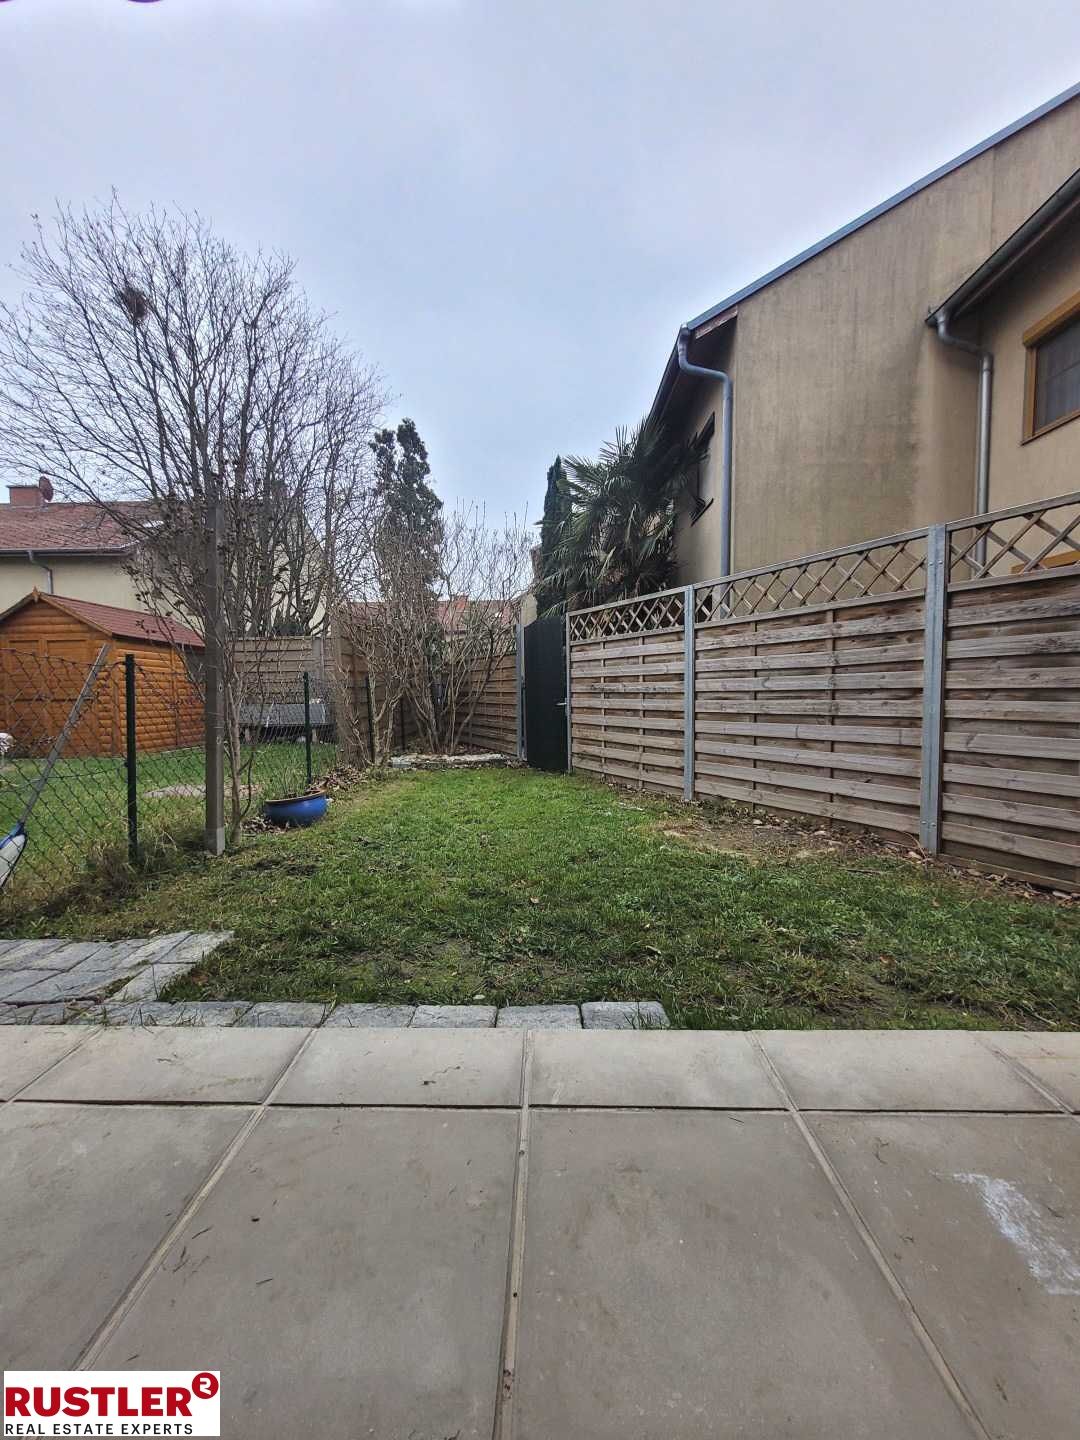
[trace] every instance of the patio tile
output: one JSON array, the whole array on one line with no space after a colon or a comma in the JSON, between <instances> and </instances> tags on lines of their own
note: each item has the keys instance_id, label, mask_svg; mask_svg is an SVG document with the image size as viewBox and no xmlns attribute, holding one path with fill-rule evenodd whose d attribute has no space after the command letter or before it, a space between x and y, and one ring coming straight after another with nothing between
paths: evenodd
<instances>
[{"instance_id":1,"label":"patio tile","mask_svg":"<svg viewBox=\"0 0 1080 1440\"><path fill-rule=\"evenodd\" d=\"M26 1098L69 1101L218 1102L252 1103L263 1100L304 1039L305 1031L284 1029L260 1032L236 1028L119 1026L103 1030L31 1088Z\"/></svg>"},{"instance_id":2,"label":"patio tile","mask_svg":"<svg viewBox=\"0 0 1080 1440\"><path fill-rule=\"evenodd\" d=\"M44 970L51 973L69 970L88 959L99 955L107 956L109 947L101 942L68 942L61 940L43 940L28 943L30 948L12 955L12 965L4 968L16 966L21 970ZM100 966L94 967L101 969L110 968L107 958Z\"/></svg>"},{"instance_id":3,"label":"patio tile","mask_svg":"<svg viewBox=\"0 0 1080 1440\"><path fill-rule=\"evenodd\" d=\"M162 962L149 964L136 971L122 988L115 993L114 999L127 1002L157 999L173 982L184 977L189 973L191 966L187 962L176 964Z\"/></svg>"},{"instance_id":4,"label":"patio tile","mask_svg":"<svg viewBox=\"0 0 1080 1440\"><path fill-rule=\"evenodd\" d=\"M758 1037L790 1090L797 1105L805 1108L867 1110L1044 1111L1054 1107L967 1031L762 1031Z\"/></svg>"},{"instance_id":5,"label":"patio tile","mask_svg":"<svg viewBox=\"0 0 1080 1440\"><path fill-rule=\"evenodd\" d=\"M325 1022L325 1028L404 1028L410 1025L414 1015L415 1007L407 1005L386 1005L370 1003L338 1005Z\"/></svg>"},{"instance_id":6,"label":"patio tile","mask_svg":"<svg viewBox=\"0 0 1080 1440\"><path fill-rule=\"evenodd\" d=\"M225 1107L156 1110L150 1121L145 1107L61 1106L17 1103L0 1111L0 1144L5 1162L0 1167L0 1269L6 1278L0 1290L0 1332L5 1336L5 1364L10 1368L71 1368L83 1346L134 1277L243 1122L247 1111Z\"/></svg>"},{"instance_id":7,"label":"patio tile","mask_svg":"<svg viewBox=\"0 0 1080 1440\"><path fill-rule=\"evenodd\" d=\"M1075 1112L1080 1112L1080 1032L1000 1032L981 1035L983 1040L1010 1055Z\"/></svg>"},{"instance_id":8,"label":"patio tile","mask_svg":"<svg viewBox=\"0 0 1080 1440\"><path fill-rule=\"evenodd\" d=\"M581 1010L583 1026L587 1029L645 1029L668 1028L669 1020L662 1005L655 1001L616 1002L602 1001L582 1003Z\"/></svg>"},{"instance_id":9,"label":"patio tile","mask_svg":"<svg viewBox=\"0 0 1080 1440\"><path fill-rule=\"evenodd\" d=\"M498 1010L497 1027L507 1029L562 1030L569 1029L581 1029L581 1015L578 1005L555 1004L551 1005L517 1006L505 1006Z\"/></svg>"},{"instance_id":10,"label":"patio tile","mask_svg":"<svg viewBox=\"0 0 1080 1440\"><path fill-rule=\"evenodd\" d=\"M45 1070L87 1038L86 1028L74 1026L33 1027L25 1026L10 1034L6 1034L0 1044L0 1100L6 1100L27 1085Z\"/></svg>"},{"instance_id":11,"label":"patio tile","mask_svg":"<svg viewBox=\"0 0 1080 1440\"><path fill-rule=\"evenodd\" d=\"M1077 1355L1080 1351L1080 1154L1075 1122L1066 1116L980 1116L816 1115L808 1119L924 1322L992 1435L1070 1440L1077 1434Z\"/></svg>"},{"instance_id":12,"label":"patio tile","mask_svg":"<svg viewBox=\"0 0 1080 1440\"><path fill-rule=\"evenodd\" d=\"M520 1330L514 1390L514 1434L521 1440L568 1436L605 1440L661 1436L675 1440L739 1435L764 1440L786 1435L805 1440L958 1440L971 1434L788 1115L712 1113L589 1113L543 1110L532 1117Z\"/></svg>"},{"instance_id":13,"label":"patio tile","mask_svg":"<svg viewBox=\"0 0 1080 1440\"><path fill-rule=\"evenodd\" d=\"M490 1028L495 1025L496 1007L485 1005L418 1005L412 1024L414 1028Z\"/></svg>"},{"instance_id":14,"label":"patio tile","mask_svg":"<svg viewBox=\"0 0 1080 1440\"><path fill-rule=\"evenodd\" d=\"M6 1001L16 998L20 993L38 985L48 972L17 969L0 970L0 1000Z\"/></svg>"},{"instance_id":15,"label":"patio tile","mask_svg":"<svg viewBox=\"0 0 1080 1440\"><path fill-rule=\"evenodd\" d=\"M0 1025L52 1025L82 1023L86 1022L103 1023L104 1009L96 1003L82 1000L59 1002L27 1004L7 1004L0 1007Z\"/></svg>"},{"instance_id":16,"label":"patio tile","mask_svg":"<svg viewBox=\"0 0 1080 1440\"><path fill-rule=\"evenodd\" d=\"M239 1024L242 1028L300 1027L313 1028L322 1024L328 1009L326 1003L298 1002L260 1002L250 1006L240 1019Z\"/></svg>"},{"instance_id":17,"label":"patio tile","mask_svg":"<svg viewBox=\"0 0 1080 1440\"><path fill-rule=\"evenodd\" d=\"M519 1104L523 1036L496 1031L364 1029L354 1036L349 1029L323 1029L314 1036L277 1097L277 1103L328 1105L512 1106Z\"/></svg>"},{"instance_id":18,"label":"patio tile","mask_svg":"<svg viewBox=\"0 0 1080 1440\"><path fill-rule=\"evenodd\" d=\"M535 1037L530 1102L536 1105L567 1106L673 1106L726 1108L782 1108L783 1100L745 1035L736 1032L698 1031L597 1031L589 1033L541 1033Z\"/></svg>"},{"instance_id":19,"label":"patio tile","mask_svg":"<svg viewBox=\"0 0 1080 1440\"><path fill-rule=\"evenodd\" d=\"M513 1113L453 1113L420 1109L404 1113L321 1110L272 1111L264 1118L118 1329L98 1363L102 1368L120 1368L136 1351L140 1367L186 1366L211 1343L214 1365L230 1378L222 1390L222 1434L243 1440L315 1434L328 1440L386 1437L475 1440L492 1435L517 1137Z\"/></svg>"}]
</instances>

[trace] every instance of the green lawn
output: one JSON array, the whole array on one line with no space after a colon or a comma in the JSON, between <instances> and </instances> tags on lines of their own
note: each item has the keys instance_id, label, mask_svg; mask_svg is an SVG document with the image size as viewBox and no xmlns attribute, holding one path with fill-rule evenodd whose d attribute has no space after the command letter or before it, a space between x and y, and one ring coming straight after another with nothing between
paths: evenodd
<instances>
[{"instance_id":1,"label":"green lawn","mask_svg":"<svg viewBox=\"0 0 1080 1440\"><path fill-rule=\"evenodd\" d=\"M113 870L127 855L127 776L123 757L64 757L55 765L27 824L29 845L5 893L5 902L20 907L39 902L78 881L88 868ZM199 836L203 823L204 752L200 746L139 754L137 768L140 841L151 861L164 844L171 845ZM264 743L256 749L253 773L256 801L251 810L256 814L259 800L303 791L306 784L305 751L302 743L283 741ZM44 768L44 758L8 760L0 764L0 836L21 816L35 780ZM322 775L334 765L336 746L318 743L313 746L313 773Z\"/></svg>"},{"instance_id":2,"label":"green lawn","mask_svg":"<svg viewBox=\"0 0 1080 1440\"><path fill-rule=\"evenodd\" d=\"M41 922L45 933L117 937L164 929L230 927L237 935L204 968L174 988L174 997L520 1003L584 999L659 998L677 1023L688 1026L902 1026L1075 1027L1080 1024L1080 908L1029 900L865 847L832 851L803 831L752 829L744 817L694 810L567 777L510 769L416 773L364 784L335 800L327 821L309 831L257 835L224 861L178 855L169 873L142 880L123 898L87 900Z\"/></svg>"}]
</instances>

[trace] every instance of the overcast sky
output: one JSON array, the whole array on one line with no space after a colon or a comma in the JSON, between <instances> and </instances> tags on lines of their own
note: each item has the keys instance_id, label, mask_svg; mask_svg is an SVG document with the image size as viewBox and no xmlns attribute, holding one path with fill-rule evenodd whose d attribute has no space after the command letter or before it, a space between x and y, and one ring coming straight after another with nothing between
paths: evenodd
<instances>
[{"instance_id":1,"label":"overcast sky","mask_svg":"<svg viewBox=\"0 0 1080 1440\"><path fill-rule=\"evenodd\" d=\"M36 211L104 199L115 186L129 209L156 202L200 210L235 243L291 251L305 289L384 375L395 397L391 415L412 414L428 444L440 494L486 501L489 513L539 511L546 468L555 453L592 453L616 428L647 411L678 324L1080 78L1080 6L1069 0L1031 0L910 0L902 7L861 0L780 3L758 0L159 0L0 0L0 100L4 115L2 259L12 261Z\"/></svg>"}]
</instances>

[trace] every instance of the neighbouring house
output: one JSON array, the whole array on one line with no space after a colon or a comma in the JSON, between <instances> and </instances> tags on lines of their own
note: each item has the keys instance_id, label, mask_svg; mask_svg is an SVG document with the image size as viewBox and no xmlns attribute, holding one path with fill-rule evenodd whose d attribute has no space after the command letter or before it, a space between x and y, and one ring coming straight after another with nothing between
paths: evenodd
<instances>
[{"instance_id":1,"label":"neighbouring house","mask_svg":"<svg viewBox=\"0 0 1080 1440\"><path fill-rule=\"evenodd\" d=\"M8 484L9 503L0 505L0 611L36 590L141 611L147 610L129 568L133 550L132 542L109 513L90 502L53 501L47 485ZM117 502L118 507L132 511L149 511L150 501Z\"/></svg>"},{"instance_id":2,"label":"neighbouring house","mask_svg":"<svg viewBox=\"0 0 1080 1440\"><path fill-rule=\"evenodd\" d=\"M139 751L161 750L201 744L204 736L202 696L188 669L197 667L204 647L201 638L185 625L140 611L34 591L0 614L0 729L14 737L14 755L45 755L61 730L103 646L107 649L100 678L65 747L66 757L116 756L125 754L126 721L124 655L134 654L137 669L136 732Z\"/></svg>"},{"instance_id":3,"label":"neighbouring house","mask_svg":"<svg viewBox=\"0 0 1080 1440\"><path fill-rule=\"evenodd\" d=\"M712 436L697 490L682 506L677 531L677 579L684 584L925 525L1074 491L1080 479L1080 386L1080 88L1078 84L682 326L650 413L678 434ZM723 373L731 380L731 427L725 434L725 381L685 366Z\"/></svg>"}]
</instances>

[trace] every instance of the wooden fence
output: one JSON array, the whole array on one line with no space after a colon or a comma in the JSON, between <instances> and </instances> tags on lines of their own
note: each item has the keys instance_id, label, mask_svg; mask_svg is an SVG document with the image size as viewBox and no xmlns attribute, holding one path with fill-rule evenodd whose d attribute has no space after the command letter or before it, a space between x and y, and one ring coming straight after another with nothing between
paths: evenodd
<instances>
[{"instance_id":1,"label":"wooden fence","mask_svg":"<svg viewBox=\"0 0 1080 1440\"><path fill-rule=\"evenodd\" d=\"M1080 886L1080 493L865 543L681 589L573 613L569 618L571 761L576 770L688 799L715 797L862 826L919 842L924 849L1064 889Z\"/></svg>"},{"instance_id":2,"label":"wooden fence","mask_svg":"<svg viewBox=\"0 0 1080 1440\"><path fill-rule=\"evenodd\" d=\"M484 666L482 674L478 675L478 682L482 688L470 721L464 727L461 738L462 744L469 749L510 754L516 753L518 744L518 719L519 685L517 656L510 654L496 659L489 674Z\"/></svg>"}]
</instances>

